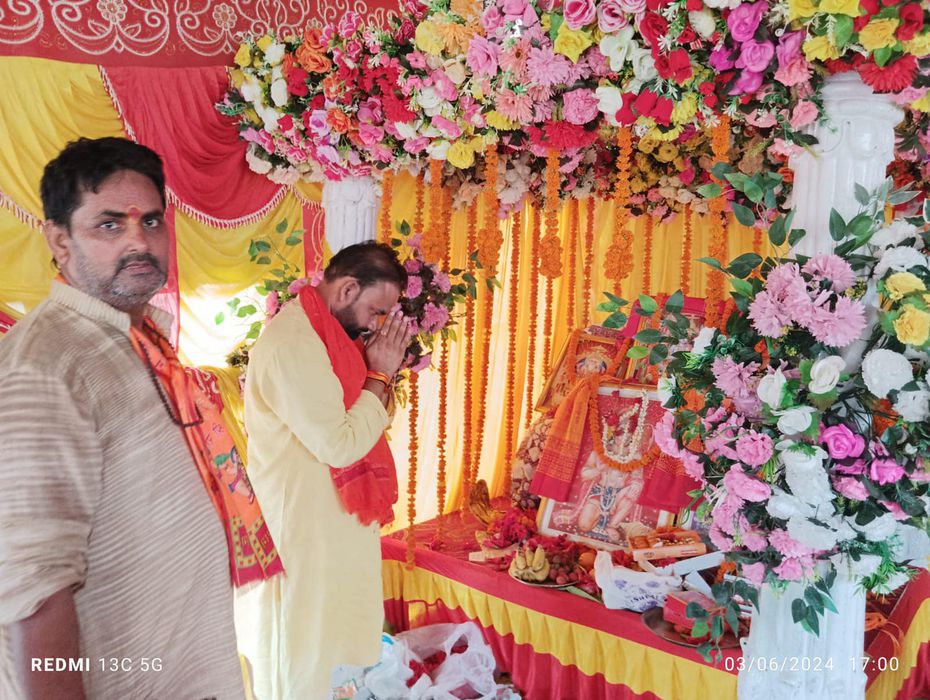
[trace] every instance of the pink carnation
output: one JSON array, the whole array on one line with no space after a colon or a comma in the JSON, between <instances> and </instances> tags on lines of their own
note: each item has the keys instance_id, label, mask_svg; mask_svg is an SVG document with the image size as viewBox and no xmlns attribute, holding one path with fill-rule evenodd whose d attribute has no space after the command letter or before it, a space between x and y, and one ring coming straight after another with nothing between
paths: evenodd
<instances>
[{"instance_id":1,"label":"pink carnation","mask_svg":"<svg viewBox=\"0 0 930 700\"><path fill-rule=\"evenodd\" d=\"M799 581L803 579L804 575L803 569L799 560L795 558L785 558L780 565L775 567L773 571L780 579L788 581Z\"/></svg>"},{"instance_id":2,"label":"pink carnation","mask_svg":"<svg viewBox=\"0 0 930 700\"><path fill-rule=\"evenodd\" d=\"M279 309L280 305L280 299L277 292L271 292L266 296L265 303L265 310L266 318L269 319L275 315Z\"/></svg>"},{"instance_id":3,"label":"pink carnation","mask_svg":"<svg viewBox=\"0 0 930 700\"><path fill-rule=\"evenodd\" d=\"M819 114L819 110L815 103L810 100L802 100L797 103L792 112L790 119L790 124L792 128L799 129L810 124L816 119Z\"/></svg>"},{"instance_id":4,"label":"pink carnation","mask_svg":"<svg viewBox=\"0 0 930 700\"><path fill-rule=\"evenodd\" d=\"M447 274L443 272L436 272L433 278L433 282L443 293L447 293L451 291L451 283Z\"/></svg>"},{"instance_id":5,"label":"pink carnation","mask_svg":"<svg viewBox=\"0 0 930 700\"><path fill-rule=\"evenodd\" d=\"M859 457L865 449L865 439L860 435L854 434L847 426L842 424L826 428L821 433L821 441L827 448L831 458L839 460Z\"/></svg>"},{"instance_id":6,"label":"pink carnation","mask_svg":"<svg viewBox=\"0 0 930 700\"><path fill-rule=\"evenodd\" d=\"M689 476L703 485L706 481L704 475L704 469L699 456L687 449L682 449L679 455L685 472Z\"/></svg>"},{"instance_id":7,"label":"pink carnation","mask_svg":"<svg viewBox=\"0 0 930 700\"><path fill-rule=\"evenodd\" d=\"M527 67L533 81L540 85L552 86L567 82L571 72L571 63L569 59L563 56L555 54L550 46L542 46L531 49L527 63Z\"/></svg>"},{"instance_id":8,"label":"pink carnation","mask_svg":"<svg viewBox=\"0 0 930 700\"><path fill-rule=\"evenodd\" d=\"M758 467L768 462L772 455L773 447L772 439L766 434L753 431L748 431L740 436L736 443L736 452L740 461L749 466ZM770 488L766 485L764 490L766 494L763 498L767 498L770 493ZM751 499L739 494L745 500L764 500L762 499Z\"/></svg>"},{"instance_id":9,"label":"pink carnation","mask_svg":"<svg viewBox=\"0 0 930 700\"><path fill-rule=\"evenodd\" d=\"M765 566L762 562L755 562L753 563L744 563L740 565L741 572L744 577L756 586L762 585L766 571Z\"/></svg>"},{"instance_id":10,"label":"pink carnation","mask_svg":"<svg viewBox=\"0 0 930 700\"><path fill-rule=\"evenodd\" d=\"M743 546L754 552L764 552L768 545L766 537L761 532L751 529L742 533L741 538Z\"/></svg>"},{"instance_id":11,"label":"pink carnation","mask_svg":"<svg viewBox=\"0 0 930 700\"><path fill-rule=\"evenodd\" d=\"M829 309L826 305L814 307L812 320L806 326L813 336L820 342L832 347L842 348L859 338L866 325L865 310L862 303L841 295L836 301L834 309Z\"/></svg>"},{"instance_id":12,"label":"pink carnation","mask_svg":"<svg viewBox=\"0 0 930 700\"><path fill-rule=\"evenodd\" d=\"M533 100L529 95L515 93L514 91L505 89L497 93L496 100L496 105L497 111L505 117L513 121L524 124L528 124L532 122L533 114Z\"/></svg>"},{"instance_id":13,"label":"pink carnation","mask_svg":"<svg viewBox=\"0 0 930 700\"><path fill-rule=\"evenodd\" d=\"M791 319L785 314L782 304L772 298L768 292L762 290L754 299L749 308L749 317L754 327L759 334L765 337L776 338L781 337L785 327L791 325Z\"/></svg>"},{"instance_id":14,"label":"pink carnation","mask_svg":"<svg viewBox=\"0 0 930 700\"><path fill-rule=\"evenodd\" d=\"M424 308L423 314L422 325L423 329L430 333L436 333L444 327L449 318L448 311L445 307L438 306L429 302Z\"/></svg>"},{"instance_id":15,"label":"pink carnation","mask_svg":"<svg viewBox=\"0 0 930 700\"><path fill-rule=\"evenodd\" d=\"M670 412L666 412L662 419L653 427L653 438L655 443L664 454L673 457L679 457L682 452L674 435L674 425L675 419L674 414Z\"/></svg>"},{"instance_id":16,"label":"pink carnation","mask_svg":"<svg viewBox=\"0 0 930 700\"><path fill-rule=\"evenodd\" d=\"M712 367L712 372L715 378L715 385L730 398L746 396L750 394L749 385L760 366L757 362L745 364L737 362L727 355L715 358Z\"/></svg>"},{"instance_id":17,"label":"pink carnation","mask_svg":"<svg viewBox=\"0 0 930 700\"><path fill-rule=\"evenodd\" d=\"M832 284L832 289L839 293L843 293L855 284L857 278L850 265L845 260L834 254L821 254L813 257L802 268L803 273L810 275L816 282L827 282Z\"/></svg>"},{"instance_id":18,"label":"pink carnation","mask_svg":"<svg viewBox=\"0 0 930 700\"><path fill-rule=\"evenodd\" d=\"M863 501L868 500L869 496L867 488L855 477L833 477L833 487L838 493L847 498L852 500Z\"/></svg>"},{"instance_id":19,"label":"pink carnation","mask_svg":"<svg viewBox=\"0 0 930 700\"><path fill-rule=\"evenodd\" d=\"M420 270L422 265L420 261L412 258L410 258L404 262L405 269L409 275L416 275ZM408 245L413 246L413 244L408 239Z\"/></svg>"},{"instance_id":20,"label":"pink carnation","mask_svg":"<svg viewBox=\"0 0 930 700\"><path fill-rule=\"evenodd\" d=\"M813 554L815 551L793 539L785 529L775 529L769 535L769 542L782 556L787 557L796 558Z\"/></svg>"},{"instance_id":21,"label":"pink carnation","mask_svg":"<svg viewBox=\"0 0 930 700\"><path fill-rule=\"evenodd\" d=\"M567 92L563 95L563 112L565 120L573 124L580 125L586 124L598 116L599 111L598 108L599 101L593 90L587 89L578 89Z\"/></svg>"},{"instance_id":22,"label":"pink carnation","mask_svg":"<svg viewBox=\"0 0 930 700\"><path fill-rule=\"evenodd\" d=\"M570 29L577 30L593 22L596 16L596 6L594 0L564 0L563 7L564 20Z\"/></svg>"},{"instance_id":23,"label":"pink carnation","mask_svg":"<svg viewBox=\"0 0 930 700\"><path fill-rule=\"evenodd\" d=\"M709 538L716 549L722 552L727 552L732 551L735 547L734 541L723 533L716 525L712 525L708 531Z\"/></svg>"},{"instance_id":24,"label":"pink carnation","mask_svg":"<svg viewBox=\"0 0 930 700\"><path fill-rule=\"evenodd\" d=\"M746 473L740 465L733 465L728 472L724 475L723 482L729 493L743 501L758 502L766 501L771 495L771 487L764 482ZM771 454L771 439L767 436L763 436L768 439L769 447L769 454Z\"/></svg>"},{"instance_id":25,"label":"pink carnation","mask_svg":"<svg viewBox=\"0 0 930 700\"><path fill-rule=\"evenodd\" d=\"M492 76L496 74L498 69L498 54L499 50L498 45L489 41L484 37L480 35L476 35L470 42L466 60L469 67L475 74L479 75Z\"/></svg>"},{"instance_id":26,"label":"pink carnation","mask_svg":"<svg viewBox=\"0 0 930 700\"><path fill-rule=\"evenodd\" d=\"M407 284L404 294L405 298L412 299L419 297L423 290L423 283L422 278L416 275L408 275Z\"/></svg>"}]
</instances>

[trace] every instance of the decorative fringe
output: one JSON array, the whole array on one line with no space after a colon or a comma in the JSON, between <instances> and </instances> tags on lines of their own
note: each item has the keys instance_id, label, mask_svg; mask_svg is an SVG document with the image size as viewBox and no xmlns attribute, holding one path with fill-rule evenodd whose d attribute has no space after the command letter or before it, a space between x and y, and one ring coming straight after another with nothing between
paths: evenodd
<instances>
[{"instance_id":1,"label":"decorative fringe","mask_svg":"<svg viewBox=\"0 0 930 700\"><path fill-rule=\"evenodd\" d=\"M499 260L500 252L503 242L498 215L500 206L497 189L498 159L496 144L490 144L486 147L485 156L484 219L484 225L480 231L477 243L478 257L484 269L484 275L488 278L495 276Z\"/></svg>"},{"instance_id":2,"label":"decorative fringe","mask_svg":"<svg viewBox=\"0 0 930 700\"><path fill-rule=\"evenodd\" d=\"M42 229L43 220L31 213L14 201L11 197L0 191L0 206L11 211L12 214L21 222L31 228L38 229Z\"/></svg>"},{"instance_id":3,"label":"decorative fringe","mask_svg":"<svg viewBox=\"0 0 930 700\"><path fill-rule=\"evenodd\" d=\"M416 539L414 531L414 525L416 514L416 488L418 447L418 373L409 371L409 464L408 489L408 505L407 512L408 516L407 545L407 568L412 569L415 562L415 555Z\"/></svg>"}]
</instances>

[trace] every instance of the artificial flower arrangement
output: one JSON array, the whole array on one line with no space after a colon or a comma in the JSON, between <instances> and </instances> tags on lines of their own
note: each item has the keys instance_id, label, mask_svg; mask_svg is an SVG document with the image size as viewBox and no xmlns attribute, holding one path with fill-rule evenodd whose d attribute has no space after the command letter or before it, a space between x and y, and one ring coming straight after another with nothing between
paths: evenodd
<instances>
[{"instance_id":1,"label":"artificial flower arrangement","mask_svg":"<svg viewBox=\"0 0 930 700\"><path fill-rule=\"evenodd\" d=\"M733 595L756 602L759 584L781 587L796 581L804 587L804 595L792 603L793 620L816 634L824 610L834 610L829 590L838 571L845 573L866 590L885 595L910 578L903 541L930 535L930 389L927 376L930 360L930 258L926 232L930 207L885 226L883 205L906 203L914 194L893 189L889 179L874 196L857 187L862 212L847 222L834 211L829 222L836 251L826 255L762 258L750 252L724 267L716 260L704 259L731 277L732 301L722 329L703 328L689 349L674 351L673 347L687 340L687 327L672 313L659 328L642 331L630 355L665 365L666 376L659 386L669 414L655 429L656 442L665 453L681 459L688 474L698 481L696 517L708 525L711 542L738 566L742 579L714 586L715 601L722 607L716 623L695 607L691 612L720 639L725 621L735 630L738 610ZM792 214L778 216L768 233L775 247L799 240L803 232L790 229ZM647 315L657 309L655 302L642 304Z\"/></svg>"},{"instance_id":2,"label":"artificial flower arrangement","mask_svg":"<svg viewBox=\"0 0 930 700\"><path fill-rule=\"evenodd\" d=\"M420 236L411 234L409 223L402 221L397 224L397 236L391 240L408 275L407 287L402 292L398 306L410 320L413 334L402 369L419 372L430 366L431 355L436 339L441 337L454 338L455 306L476 292L475 278L469 273L458 270L444 270L437 264L424 260L419 245ZM303 286L318 284L322 279L322 271L310 277L302 276L300 267L290 263L285 253L287 247L301 244L303 231L290 230L286 218L275 227L274 233L250 242L250 261L257 265L275 267L254 288L258 300L238 296L227 302L228 312L219 312L215 318L216 325L234 321L248 326L245 337L227 358L228 364L246 369L250 348L259 337L264 326L287 303L296 297ZM403 398L401 385L396 383L395 388Z\"/></svg>"}]
</instances>

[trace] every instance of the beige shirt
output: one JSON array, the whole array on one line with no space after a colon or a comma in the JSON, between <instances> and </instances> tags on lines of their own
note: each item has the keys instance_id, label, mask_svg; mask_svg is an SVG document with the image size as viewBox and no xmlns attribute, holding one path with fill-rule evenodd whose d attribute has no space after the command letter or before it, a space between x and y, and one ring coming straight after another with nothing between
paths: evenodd
<instances>
[{"instance_id":1,"label":"beige shirt","mask_svg":"<svg viewBox=\"0 0 930 700\"><path fill-rule=\"evenodd\" d=\"M331 698L330 676L335 665L367 666L377 662L380 655L380 634L383 624L380 541L378 525L363 526L344 510L327 466L346 467L367 455L388 425L389 417L377 396L364 390L354 405L345 410L341 384L332 369L325 345L315 332L298 300L285 307L269 324L251 352L246 383L245 417L249 443L249 476L287 573L237 593L236 619L241 651L252 664L256 697L260 700L318 700Z\"/></svg>"},{"instance_id":2,"label":"beige shirt","mask_svg":"<svg viewBox=\"0 0 930 700\"><path fill-rule=\"evenodd\" d=\"M244 695L234 636L232 591L225 534L179 427L171 421L148 372L129 343L129 316L71 287L54 282L51 296L0 340L0 477L4 486L0 502L0 698L17 698L6 627L33 614L52 593L72 587L79 621L84 684L88 698L181 698L240 698Z\"/></svg>"}]
</instances>

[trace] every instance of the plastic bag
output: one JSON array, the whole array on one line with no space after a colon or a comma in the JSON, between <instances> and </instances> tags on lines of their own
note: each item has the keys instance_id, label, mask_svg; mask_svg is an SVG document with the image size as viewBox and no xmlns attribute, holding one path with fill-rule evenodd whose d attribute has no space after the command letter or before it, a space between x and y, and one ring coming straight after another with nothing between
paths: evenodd
<instances>
[{"instance_id":1,"label":"plastic bag","mask_svg":"<svg viewBox=\"0 0 930 700\"><path fill-rule=\"evenodd\" d=\"M409 666L412 655L410 649L405 642L386 634L382 634L382 650L380 662L365 673L363 686L373 697L385 699L394 698L408 698L410 692L405 682L413 676L413 672Z\"/></svg>"},{"instance_id":2,"label":"plastic bag","mask_svg":"<svg viewBox=\"0 0 930 700\"><path fill-rule=\"evenodd\" d=\"M410 690L410 699L415 700L457 700L464 698L491 700L496 696L497 686L494 679L496 661L478 626L471 622L458 624L452 623L430 625L402 633L396 639L405 643L414 657L422 663L430 659L442 658L441 664L433 671L431 681L429 675L424 674ZM444 658L436 655L444 653Z\"/></svg>"},{"instance_id":3,"label":"plastic bag","mask_svg":"<svg viewBox=\"0 0 930 700\"><path fill-rule=\"evenodd\" d=\"M610 609L625 609L637 612L643 612L651 608L663 605L668 593L681 587L681 577L672 575L665 576L646 572L640 572L614 565L608 552L600 551L595 558L595 579L602 592L605 606Z\"/></svg>"}]
</instances>

